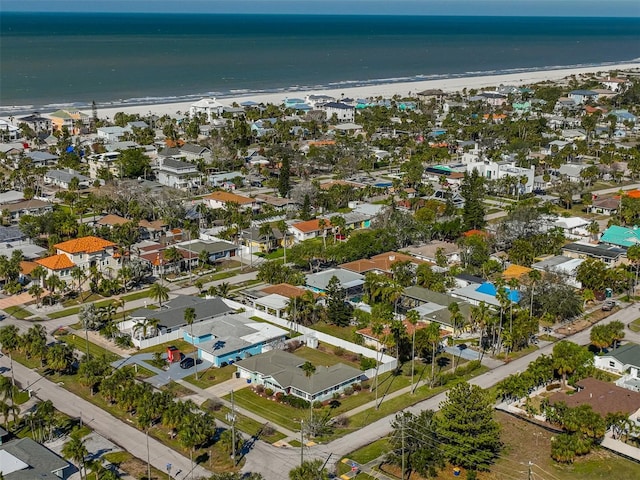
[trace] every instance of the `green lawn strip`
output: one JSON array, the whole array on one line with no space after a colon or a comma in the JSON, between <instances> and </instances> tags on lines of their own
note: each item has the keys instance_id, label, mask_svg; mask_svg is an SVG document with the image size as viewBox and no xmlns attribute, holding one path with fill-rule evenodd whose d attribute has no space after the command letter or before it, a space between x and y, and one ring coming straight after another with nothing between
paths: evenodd
<instances>
[{"instance_id":1,"label":"green lawn strip","mask_svg":"<svg viewBox=\"0 0 640 480\"><path fill-rule=\"evenodd\" d=\"M249 388L245 388L234 393L234 399L237 405L256 414L277 425L280 425L292 431L298 431L300 427L300 419L305 419L309 413L305 410L299 410L285 404L279 403L273 400L262 397ZM230 395L227 395L223 398L230 401Z\"/></svg>"},{"instance_id":2,"label":"green lawn strip","mask_svg":"<svg viewBox=\"0 0 640 480\"><path fill-rule=\"evenodd\" d=\"M527 347L518 351L510 352L508 356L502 353L495 356L497 359L504 360L512 361L519 358L527 355L539 349L536 345L531 345Z\"/></svg>"},{"instance_id":3,"label":"green lawn strip","mask_svg":"<svg viewBox=\"0 0 640 480\"><path fill-rule=\"evenodd\" d=\"M77 376L61 375L52 375L47 377L50 380L61 385L67 390L104 410L130 425L135 426L135 418L115 405L104 400L100 394L90 395L89 388L80 384ZM177 438L171 438L168 429L160 424L153 427L148 433L162 443L188 457L190 452L181 446ZM230 470L231 466L227 455L221 455L216 452L214 465L220 466L225 469ZM204 454L208 454L210 448L195 451L194 458ZM176 383L176 389L185 388ZM214 444L213 450L217 449Z\"/></svg>"},{"instance_id":4,"label":"green lawn strip","mask_svg":"<svg viewBox=\"0 0 640 480\"><path fill-rule=\"evenodd\" d=\"M187 354L192 352L195 350L191 343L189 343L181 339L177 339L172 341L166 342L165 344L161 344L149 347L141 350L137 353L155 353L159 352L162 353L166 353L168 344L174 346L180 350L180 352Z\"/></svg>"},{"instance_id":5,"label":"green lawn strip","mask_svg":"<svg viewBox=\"0 0 640 480\"><path fill-rule=\"evenodd\" d=\"M9 306L3 310L9 315L15 318L20 320L24 320L34 315L33 313L26 309L20 306Z\"/></svg>"},{"instance_id":6,"label":"green lawn strip","mask_svg":"<svg viewBox=\"0 0 640 480\"><path fill-rule=\"evenodd\" d=\"M224 382L231 379L237 368L233 365L229 365L221 368L211 367L199 372L197 381L195 374L190 375L184 378L184 380L200 388L204 389Z\"/></svg>"},{"instance_id":7,"label":"green lawn strip","mask_svg":"<svg viewBox=\"0 0 640 480\"><path fill-rule=\"evenodd\" d=\"M628 325L629 329L633 331L634 332L640 332L640 318L635 320Z\"/></svg>"},{"instance_id":8,"label":"green lawn strip","mask_svg":"<svg viewBox=\"0 0 640 480\"><path fill-rule=\"evenodd\" d=\"M76 314L78 314L81 308L81 304L73 307L58 311L49 313L46 315L51 319L57 319ZM149 289L137 292L122 297L125 301L125 306L127 301L132 301L138 299L145 298L149 297ZM118 300L116 298L109 298L107 299L101 300L93 303L98 308L108 305ZM83 304L87 303L85 300Z\"/></svg>"},{"instance_id":9,"label":"green lawn strip","mask_svg":"<svg viewBox=\"0 0 640 480\"><path fill-rule=\"evenodd\" d=\"M253 437L259 433L264 427L264 425L248 417L236 412L236 428ZM228 407L224 406L216 410L208 409L209 412L217 419L225 424L229 425L229 421L227 420L227 416L231 411ZM272 435L261 435L260 439L269 443L274 443L287 437L286 435L278 431L276 426L273 426L274 432ZM202 407L206 408L208 400Z\"/></svg>"},{"instance_id":10,"label":"green lawn strip","mask_svg":"<svg viewBox=\"0 0 640 480\"><path fill-rule=\"evenodd\" d=\"M58 335L55 337L66 343L82 353L86 353L87 349L87 342L85 338L75 334L67 334L63 335ZM99 357L105 355L110 363L119 360L123 358L103 347L89 341L88 343L90 356Z\"/></svg>"},{"instance_id":11,"label":"green lawn strip","mask_svg":"<svg viewBox=\"0 0 640 480\"><path fill-rule=\"evenodd\" d=\"M331 366L340 363L346 364L358 368L360 367L359 362L351 361L341 356L339 356L317 349L310 348L305 346L296 350L293 354L311 362L315 367L324 366Z\"/></svg>"},{"instance_id":12,"label":"green lawn strip","mask_svg":"<svg viewBox=\"0 0 640 480\"><path fill-rule=\"evenodd\" d=\"M313 329L326 334L351 342L353 342L356 329L357 328L352 326L346 327L341 327L323 322L320 322L313 325Z\"/></svg>"}]
</instances>

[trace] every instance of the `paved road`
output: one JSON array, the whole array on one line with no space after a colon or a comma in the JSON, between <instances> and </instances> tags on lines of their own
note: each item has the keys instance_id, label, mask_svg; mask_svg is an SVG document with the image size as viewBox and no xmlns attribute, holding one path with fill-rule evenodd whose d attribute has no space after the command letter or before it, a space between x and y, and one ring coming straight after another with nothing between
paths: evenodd
<instances>
[{"instance_id":1,"label":"paved road","mask_svg":"<svg viewBox=\"0 0 640 480\"><path fill-rule=\"evenodd\" d=\"M38 374L14 361L14 375L24 387L28 386L40 400L51 400L58 410L74 418L82 417L84 423L126 451L141 459L147 459L146 440L145 434L96 406L69 392L62 387L42 377ZM167 462L172 464L172 477L178 479L187 479L191 470L191 461L153 438L149 438L150 461L153 466L162 472L166 471ZM211 474L202 467L196 465L194 472L194 477L207 477ZM10 362L6 355L0 358L0 366L9 368Z\"/></svg>"}]
</instances>

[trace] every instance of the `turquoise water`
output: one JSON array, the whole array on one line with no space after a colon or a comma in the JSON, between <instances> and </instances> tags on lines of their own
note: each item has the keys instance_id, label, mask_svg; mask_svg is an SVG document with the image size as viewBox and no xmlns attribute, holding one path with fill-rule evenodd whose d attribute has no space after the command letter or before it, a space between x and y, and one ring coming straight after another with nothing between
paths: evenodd
<instances>
[{"instance_id":1,"label":"turquoise water","mask_svg":"<svg viewBox=\"0 0 640 480\"><path fill-rule=\"evenodd\" d=\"M0 13L0 107L22 106L23 110L53 108L59 104L123 104L177 101L209 95L223 96L244 92L289 91L460 76L515 72L567 66L590 66L637 59L640 55L640 19L460 17L311 16L259 15L46 14Z\"/></svg>"}]
</instances>

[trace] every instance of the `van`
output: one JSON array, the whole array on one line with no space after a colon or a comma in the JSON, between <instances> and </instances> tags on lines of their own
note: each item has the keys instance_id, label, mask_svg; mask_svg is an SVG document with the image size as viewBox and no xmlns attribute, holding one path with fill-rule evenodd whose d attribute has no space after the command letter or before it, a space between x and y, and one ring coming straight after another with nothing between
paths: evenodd
<instances>
[{"instance_id":1,"label":"van","mask_svg":"<svg viewBox=\"0 0 640 480\"><path fill-rule=\"evenodd\" d=\"M180 363L180 367L183 369L187 369L192 368L195 364L195 362L193 358L191 357L185 357Z\"/></svg>"}]
</instances>

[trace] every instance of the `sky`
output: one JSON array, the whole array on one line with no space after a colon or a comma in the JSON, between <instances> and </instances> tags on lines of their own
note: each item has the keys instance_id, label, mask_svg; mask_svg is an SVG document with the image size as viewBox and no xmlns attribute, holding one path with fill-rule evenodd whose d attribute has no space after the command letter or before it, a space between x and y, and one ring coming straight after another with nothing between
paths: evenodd
<instances>
[{"instance_id":1,"label":"sky","mask_svg":"<svg viewBox=\"0 0 640 480\"><path fill-rule=\"evenodd\" d=\"M587 16L640 17L640 0L635 0L3 0L0 4L0 11L63 12L111 12L210 13L301 14L387 14L410 15L495 15L518 16Z\"/></svg>"}]
</instances>

